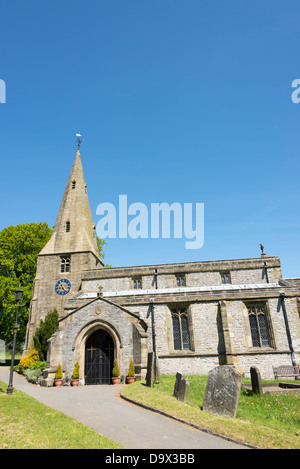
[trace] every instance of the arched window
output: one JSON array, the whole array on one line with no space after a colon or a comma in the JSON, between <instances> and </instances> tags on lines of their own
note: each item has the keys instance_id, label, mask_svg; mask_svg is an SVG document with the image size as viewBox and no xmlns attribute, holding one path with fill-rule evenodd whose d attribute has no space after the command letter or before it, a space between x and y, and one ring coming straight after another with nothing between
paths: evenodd
<instances>
[{"instance_id":1,"label":"arched window","mask_svg":"<svg viewBox=\"0 0 300 469\"><path fill-rule=\"evenodd\" d=\"M70 221L67 221L66 224L66 232L70 232Z\"/></svg>"},{"instance_id":2,"label":"arched window","mask_svg":"<svg viewBox=\"0 0 300 469\"><path fill-rule=\"evenodd\" d=\"M72 182L72 189L75 189L76 187L76 182L74 179Z\"/></svg>"},{"instance_id":3,"label":"arched window","mask_svg":"<svg viewBox=\"0 0 300 469\"><path fill-rule=\"evenodd\" d=\"M187 309L179 309L171 311L172 316L173 332L173 336L174 350L190 350L190 342L189 329Z\"/></svg>"},{"instance_id":4,"label":"arched window","mask_svg":"<svg viewBox=\"0 0 300 469\"><path fill-rule=\"evenodd\" d=\"M247 305L248 310L248 314L251 332L252 342L253 347L268 347L272 346L271 343L270 336L271 336L268 322L267 313L266 307L264 303L260 304Z\"/></svg>"},{"instance_id":5,"label":"arched window","mask_svg":"<svg viewBox=\"0 0 300 469\"><path fill-rule=\"evenodd\" d=\"M70 257L61 257L61 273L66 273L70 272L71 261Z\"/></svg>"}]
</instances>

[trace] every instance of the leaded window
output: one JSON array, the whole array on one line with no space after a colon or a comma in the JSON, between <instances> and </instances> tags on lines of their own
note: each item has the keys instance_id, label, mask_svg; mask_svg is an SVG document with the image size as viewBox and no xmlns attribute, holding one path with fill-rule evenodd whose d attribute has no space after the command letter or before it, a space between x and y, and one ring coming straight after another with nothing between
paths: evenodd
<instances>
[{"instance_id":1,"label":"leaded window","mask_svg":"<svg viewBox=\"0 0 300 469\"><path fill-rule=\"evenodd\" d=\"M187 310L185 309L175 309L171 311L172 316L173 332L173 336L174 350L190 350L190 345L189 326Z\"/></svg>"},{"instance_id":2,"label":"leaded window","mask_svg":"<svg viewBox=\"0 0 300 469\"><path fill-rule=\"evenodd\" d=\"M265 304L254 304L252 305L248 305L248 314L251 332L252 342L253 347L270 347L270 342L267 317L266 306Z\"/></svg>"},{"instance_id":3,"label":"leaded window","mask_svg":"<svg viewBox=\"0 0 300 469\"><path fill-rule=\"evenodd\" d=\"M231 284L231 281L230 272L221 272L221 280L222 284Z\"/></svg>"},{"instance_id":4,"label":"leaded window","mask_svg":"<svg viewBox=\"0 0 300 469\"><path fill-rule=\"evenodd\" d=\"M141 277L137 277L132 279L133 284L133 288L136 289L142 289L142 281Z\"/></svg>"},{"instance_id":5,"label":"leaded window","mask_svg":"<svg viewBox=\"0 0 300 469\"><path fill-rule=\"evenodd\" d=\"M184 287L186 282L185 281L185 275L183 274L179 274L177 275L176 276L176 283L177 287Z\"/></svg>"},{"instance_id":6,"label":"leaded window","mask_svg":"<svg viewBox=\"0 0 300 469\"><path fill-rule=\"evenodd\" d=\"M71 261L70 257L61 257L61 273L66 273L70 272Z\"/></svg>"}]
</instances>

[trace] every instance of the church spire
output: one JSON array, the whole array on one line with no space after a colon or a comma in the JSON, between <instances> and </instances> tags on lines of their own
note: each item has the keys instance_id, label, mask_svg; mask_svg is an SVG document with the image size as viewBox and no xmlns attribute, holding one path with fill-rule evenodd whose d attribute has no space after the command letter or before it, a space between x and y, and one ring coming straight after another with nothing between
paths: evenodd
<instances>
[{"instance_id":1,"label":"church spire","mask_svg":"<svg viewBox=\"0 0 300 469\"><path fill-rule=\"evenodd\" d=\"M80 152L78 147L72 169L66 186L61 204L51 238L39 255L60 254L64 254L80 252L92 252L99 260L99 253L97 245L95 227L93 221L87 194Z\"/></svg>"}]
</instances>

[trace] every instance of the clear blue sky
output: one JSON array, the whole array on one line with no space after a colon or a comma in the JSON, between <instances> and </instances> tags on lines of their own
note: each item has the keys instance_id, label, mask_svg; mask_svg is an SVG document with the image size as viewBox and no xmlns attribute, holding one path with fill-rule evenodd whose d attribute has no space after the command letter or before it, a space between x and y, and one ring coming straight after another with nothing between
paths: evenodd
<instances>
[{"instance_id":1,"label":"clear blue sky","mask_svg":"<svg viewBox=\"0 0 300 469\"><path fill-rule=\"evenodd\" d=\"M76 150L74 133L80 131L85 139L81 151L93 218L97 224L96 207L102 202L117 203L119 194L128 194L128 202L205 203L205 243L200 250L186 250L184 239L108 239L105 261L115 266L254 257L260 256L260 243L264 243L266 254L281 257L283 276L300 276L299 233L300 229L299 202L300 105L292 102L292 81L300 77L300 11L298 1L150 0L27 1L17 0L1 4L0 55L0 78L6 82L6 103L0 103L1 204L0 229L10 225L44 221L53 227Z\"/></svg>"}]
</instances>

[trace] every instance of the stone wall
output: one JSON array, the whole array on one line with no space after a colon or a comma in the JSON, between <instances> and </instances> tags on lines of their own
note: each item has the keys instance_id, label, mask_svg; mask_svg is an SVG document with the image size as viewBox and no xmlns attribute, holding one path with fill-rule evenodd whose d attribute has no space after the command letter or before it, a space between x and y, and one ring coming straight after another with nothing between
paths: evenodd
<instances>
[{"instance_id":1,"label":"stone wall","mask_svg":"<svg viewBox=\"0 0 300 469\"><path fill-rule=\"evenodd\" d=\"M126 376L129 366L130 361L133 357L135 364L137 373L139 378L144 378L146 373L147 361L147 334L140 322L138 315L131 313L125 309L115 305L108 301L98 298L72 313L61 319L59 329L50 340L47 361L48 372L53 375L59 362L61 363L65 378L71 378L75 362L79 361L80 367L80 379L82 384L84 384L84 367L85 343L88 337L96 330L100 328L106 330L111 336L114 343L115 353L119 366L121 375Z\"/></svg>"},{"instance_id":2,"label":"stone wall","mask_svg":"<svg viewBox=\"0 0 300 469\"><path fill-rule=\"evenodd\" d=\"M221 273L226 272L230 272L231 280L231 284L256 284L267 283L263 264L267 259L268 267L268 276L270 284L278 282L281 277L281 270L279 258L271 257L270 258L246 259L226 261L216 261L180 264L166 264L154 266L143 266L120 268L114 268L94 270L89 270L82 273L82 288L84 292L92 292L97 291L100 285L103 291L125 291L133 289L132 279L138 276L142 278L142 289L148 290L155 289L154 274L154 269L157 269L157 288L176 288L176 274L185 274L186 284L187 287L214 286L222 285L221 277Z\"/></svg>"},{"instance_id":3,"label":"stone wall","mask_svg":"<svg viewBox=\"0 0 300 469\"><path fill-rule=\"evenodd\" d=\"M156 340L157 352L160 360L161 372L166 373L174 373L179 370L187 374L192 373L198 373L205 374L213 367L221 364L225 353L224 332L220 314L218 301L202 301L185 304L189 309L193 337L190 337L191 351L174 351L170 304L154 304ZM276 298L264 298L255 300L266 302L270 317L271 336L275 337L271 347L253 348L247 306L249 299L239 300L230 299L224 302L226 310L228 332L233 362L242 373L248 374L251 366L258 366L263 378L273 378L272 366L291 363L291 356L286 326L281 306L279 293ZM299 330L299 317L296 298L286 298L286 309L293 345L296 355L300 361ZM150 305L140 305L128 307L133 311L138 312L149 326L148 350L152 352Z\"/></svg>"},{"instance_id":4,"label":"stone wall","mask_svg":"<svg viewBox=\"0 0 300 469\"><path fill-rule=\"evenodd\" d=\"M32 343L32 339L36 329L39 325L41 319L44 319L49 311L56 309L60 316L63 315L65 302L69 296L78 292L81 287L81 281L82 269L88 269L94 267L98 264L98 259L91 253L73 253L71 256L71 263L70 272L61 273L61 257L58 255L48 255L38 256L37 268L37 272L34 284L30 312L30 318L28 322L25 349L25 354L27 353ZM66 295L58 295L55 290L56 282L61 279L68 279L71 283L71 291Z\"/></svg>"}]
</instances>

